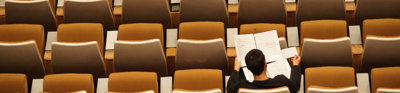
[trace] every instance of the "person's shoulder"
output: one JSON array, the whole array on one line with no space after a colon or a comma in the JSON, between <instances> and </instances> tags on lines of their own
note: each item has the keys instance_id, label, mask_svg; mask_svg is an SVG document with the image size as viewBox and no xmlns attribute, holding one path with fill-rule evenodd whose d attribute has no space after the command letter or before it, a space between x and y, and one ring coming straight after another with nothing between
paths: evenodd
<instances>
[{"instance_id":1,"label":"person's shoulder","mask_svg":"<svg viewBox=\"0 0 400 93\"><path fill-rule=\"evenodd\" d=\"M288 78L282 74L280 75L278 75L273 78L273 79L282 80L288 80Z\"/></svg>"}]
</instances>

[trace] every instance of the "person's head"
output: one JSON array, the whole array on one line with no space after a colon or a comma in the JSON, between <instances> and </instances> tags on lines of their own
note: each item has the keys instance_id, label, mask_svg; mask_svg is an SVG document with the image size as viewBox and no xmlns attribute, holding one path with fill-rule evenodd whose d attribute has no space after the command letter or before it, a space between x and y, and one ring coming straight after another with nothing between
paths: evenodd
<instances>
[{"instance_id":1,"label":"person's head","mask_svg":"<svg viewBox=\"0 0 400 93\"><path fill-rule=\"evenodd\" d=\"M252 49L254 50L249 51L246 56L245 59L246 64L248 69L255 75L260 75L266 68L266 64L265 57L261 50L256 49Z\"/></svg>"}]
</instances>

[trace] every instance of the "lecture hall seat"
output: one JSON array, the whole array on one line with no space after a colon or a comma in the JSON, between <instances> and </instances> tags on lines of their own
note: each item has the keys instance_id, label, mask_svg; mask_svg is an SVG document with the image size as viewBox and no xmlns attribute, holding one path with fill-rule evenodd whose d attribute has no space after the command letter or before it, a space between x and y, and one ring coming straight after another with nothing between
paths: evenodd
<instances>
[{"instance_id":1,"label":"lecture hall seat","mask_svg":"<svg viewBox=\"0 0 400 93\"><path fill-rule=\"evenodd\" d=\"M400 67L398 66L396 67L388 67L376 68L372 69L370 76L371 78L371 87L372 93L400 93ZM392 92L388 91L389 92L385 92L385 90L392 90ZM382 92L378 92L378 91L380 88Z\"/></svg>"},{"instance_id":2,"label":"lecture hall seat","mask_svg":"<svg viewBox=\"0 0 400 93\"><path fill-rule=\"evenodd\" d=\"M183 39L198 40L206 40L222 38L225 42L225 32L224 23L220 22L215 22L203 21L201 22L189 22L181 23L179 27L179 31L178 35L179 39Z\"/></svg>"},{"instance_id":3,"label":"lecture hall seat","mask_svg":"<svg viewBox=\"0 0 400 93\"><path fill-rule=\"evenodd\" d=\"M307 68L305 71L305 89L306 93L330 93L328 92L320 92L316 91L316 88L320 89L342 89L342 90L350 87L351 88L357 87L355 83L355 72L353 67L330 66L324 66L326 67L317 67ZM341 91L330 92L333 93L356 93L359 91L354 92L355 90L354 89L350 89L350 91L340 92Z\"/></svg>"},{"instance_id":4,"label":"lecture hall seat","mask_svg":"<svg viewBox=\"0 0 400 93\"><path fill-rule=\"evenodd\" d=\"M88 93L86 91L82 90L78 91L74 91L68 92L38 92L41 93Z\"/></svg>"},{"instance_id":5,"label":"lecture hall seat","mask_svg":"<svg viewBox=\"0 0 400 93\"><path fill-rule=\"evenodd\" d=\"M67 74L58 74L46 75L43 80L43 92L48 93L82 93L81 91L85 91L84 93L95 93L94 90L93 76L90 74L77 74L69 73Z\"/></svg>"},{"instance_id":6,"label":"lecture hall seat","mask_svg":"<svg viewBox=\"0 0 400 93\"><path fill-rule=\"evenodd\" d=\"M99 77L105 77L107 76L104 63L104 35L103 28L102 24L98 23L73 23L69 24L61 24L58 28L57 39L58 41L56 45L52 43L51 59L52 62L45 63L52 66L54 73L73 73L71 72L80 73L92 73L95 80ZM57 59L60 62L56 63Z\"/></svg>"},{"instance_id":7,"label":"lecture hall seat","mask_svg":"<svg viewBox=\"0 0 400 93\"><path fill-rule=\"evenodd\" d=\"M119 26L118 33L118 41L141 41L155 39L159 39L162 46L162 49L164 49L165 41L163 29L163 24L157 23L132 23L130 24L123 24ZM132 0L130 1L134 1L136 0Z\"/></svg>"},{"instance_id":8,"label":"lecture hall seat","mask_svg":"<svg viewBox=\"0 0 400 93\"><path fill-rule=\"evenodd\" d=\"M64 3L64 22L67 23L99 23L103 24L105 30L114 30L116 29L115 24L115 20L113 15L109 4L107 0L65 0Z\"/></svg>"},{"instance_id":9,"label":"lecture hall seat","mask_svg":"<svg viewBox=\"0 0 400 93\"><path fill-rule=\"evenodd\" d=\"M301 56L301 61L300 66L301 64L302 71L305 75L305 91L308 92L308 88L314 88L310 86L318 86L326 88L331 88L335 89L339 88L356 87L355 80L355 71L353 67L353 60L352 49L349 37L341 37L343 38L331 39L305 39L303 45Z\"/></svg>"},{"instance_id":10,"label":"lecture hall seat","mask_svg":"<svg viewBox=\"0 0 400 93\"><path fill-rule=\"evenodd\" d=\"M307 68L311 67L332 66L339 66L352 67L353 63L352 50L350 40L347 36L342 38L334 39L323 39L325 40L317 39L306 39L303 44L302 53L300 54L302 58L301 59L301 67L303 71Z\"/></svg>"},{"instance_id":11,"label":"lecture hall seat","mask_svg":"<svg viewBox=\"0 0 400 93\"><path fill-rule=\"evenodd\" d=\"M181 23L178 30L179 30L178 35L178 39L197 40L208 40L221 38L222 39L225 41L226 36L223 22L214 22L206 21L203 21L199 22L187 22ZM168 62L169 74L172 75L174 71L175 67L175 64L171 64L171 63L175 63L176 52L176 48L167 48L166 52L168 59L167 58Z\"/></svg>"},{"instance_id":12,"label":"lecture hall seat","mask_svg":"<svg viewBox=\"0 0 400 93\"><path fill-rule=\"evenodd\" d=\"M286 37L286 10L284 0L240 0L240 5L238 15L238 19L239 33L242 34L252 34L257 33L274 30L277 30L278 36L280 38L280 42L281 46L282 49L287 48Z\"/></svg>"},{"instance_id":13,"label":"lecture hall seat","mask_svg":"<svg viewBox=\"0 0 400 93\"><path fill-rule=\"evenodd\" d=\"M238 93L290 93L289 88L286 86L282 87L281 87L266 89L251 89L243 88L239 88Z\"/></svg>"},{"instance_id":14,"label":"lecture hall seat","mask_svg":"<svg viewBox=\"0 0 400 93\"><path fill-rule=\"evenodd\" d=\"M28 42L10 43L1 43L0 41L0 60L1 58L0 65L0 73L22 73L26 75L28 83L30 85L33 79L42 78L43 78L46 73L44 68L43 61L39 52L36 44L35 41L26 41Z\"/></svg>"},{"instance_id":15,"label":"lecture hall seat","mask_svg":"<svg viewBox=\"0 0 400 93\"><path fill-rule=\"evenodd\" d=\"M372 68L385 67L400 66L400 56L398 51L400 51L399 46L400 48L400 36L394 37L383 37L373 36L369 36L366 38L366 42L364 47L364 51L362 57L362 72L370 72Z\"/></svg>"},{"instance_id":16,"label":"lecture hall seat","mask_svg":"<svg viewBox=\"0 0 400 93\"><path fill-rule=\"evenodd\" d=\"M52 45L52 63L53 71L55 74L60 73L88 73L92 74L95 81L96 82L98 78L103 78L108 76L104 63L104 59L100 52L98 47L98 43L95 41L90 41L92 42L75 43L71 43L53 42Z\"/></svg>"},{"instance_id":17,"label":"lecture hall seat","mask_svg":"<svg viewBox=\"0 0 400 93\"><path fill-rule=\"evenodd\" d=\"M300 46L302 46L304 41L304 39L310 38L311 39L332 39L344 37L348 37L347 32L347 24L345 20L316 20L312 21L305 21L301 23L300 36Z\"/></svg>"},{"instance_id":18,"label":"lecture hall seat","mask_svg":"<svg viewBox=\"0 0 400 93\"><path fill-rule=\"evenodd\" d=\"M334 88L330 88L318 86L311 86L307 89L307 93L358 93L358 89L357 86L345 87Z\"/></svg>"},{"instance_id":19,"label":"lecture hall seat","mask_svg":"<svg viewBox=\"0 0 400 93\"><path fill-rule=\"evenodd\" d=\"M112 73L109 78L108 83L108 91L114 93L114 92L121 93L159 93L158 90L158 86L157 73L153 72L119 72L117 73Z\"/></svg>"},{"instance_id":20,"label":"lecture hall seat","mask_svg":"<svg viewBox=\"0 0 400 93\"><path fill-rule=\"evenodd\" d=\"M178 91L178 92L175 93L182 93L180 92L179 91L185 91L198 93L197 92L211 91L210 90L214 91L218 91L219 89L219 92L213 92L216 93L222 93L223 89L223 79L222 72L221 70L213 69L189 69L187 70L178 70L175 72L173 84L173 91ZM187 92L182 92L185 93Z\"/></svg>"},{"instance_id":21,"label":"lecture hall seat","mask_svg":"<svg viewBox=\"0 0 400 93\"><path fill-rule=\"evenodd\" d=\"M28 87L27 82L26 75L22 74L18 74L4 73L0 73L0 92L3 93L28 93Z\"/></svg>"},{"instance_id":22,"label":"lecture hall seat","mask_svg":"<svg viewBox=\"0 0 400 93\"><path fill-rule=\"evenodd\" d=\"M6 0L5 7L6 24L40 24L44 26L45 31L57 31L57 24L58 26L57 20L55 16L55 11L51 8L53 8L50 3L49 0L26 0L20 1L22 0Z\"/></svg>"},{"instance_id":23,"label":"lecture hall seat","mask_svg":"<svg viewBox=\"0 0 400 93\"><path fill-rule=\"evenodd\" d=\"M346 15L344 14L346 13L345 8L345 0L299 0L297 3L296 22L297 20L296 24L299 25L304 21L319 20L345 20ZM300 28L303 26L297 26ZM300 32L302 31L301 29Z\"/></svg>"},{"instance_id":24,"label":"lecture hall seat","mask_svg":"<svg viewBox=\"0 0 400 93\"><path fill-rule=\"evenodd\" d=\"M277 36L281 36L285 37L286 35L286 11L285 4L284 0L240 0L238 14L238 25L240 30L239 32L243 31L244 30L256 30L256 32L273 30L276 29L278 30L278 34L282 29L284 33L285 34L280 34ZM249 28L243 29L241 28L244 27L248 27L246 26L250 26ZM245 24L248 24L245 26L241 26ZM253 24L257 26L252 26ZM251 28L253 29L248 29Z\"/></svg>"},{"instance_id":25,"label":"lecture hall seat","mask_svg":"<svg viewBox=\"0 0 400 93\"><path fill-rule=\"evenodd\" d=\"M365 44L365 41L368 36L368 35L381 36L400 36L400 19L385 18L383 19L367 19L363 21L363 32L362 34L363 44Z\"/></svg>"},{"instance_id":26,"label":"lecture hall seat","mask_svg":"<svg viewBox=\"0 0 400 93\"><path fill-rule=\"evenodd\" d=\"M357 0L356 7L355 17L355 21L357 25L363 25L364 20L368 19L372 19L389 18L400 18L400 12L397 11L400 11L400 5L399 7L400 1L398 0ZM362 30L364 30L363 28Z\"/></svg>"},{"instance_id":27,"label":"lecture hall seat","mask_svg":"<svg viewBox=\"0 0 400 93\"><path fill-rule=\"evenodd\" d=\"M104 34L103 25L98 23L73 23L69 24L60 24L60 26L58 28L57 38L58 42L82 42L97 41L100 51L101 55L104 55Z\"/></svg>"},{"instance_id":28,"label":"lecture hall seat","mask_svg":"<svg viewBox=\"0 0 400 93\"><path fill-rule=\"evenodd\" d=\"M192 90L178 89L173 90L172 93L223 93L220 89L216 88L216 89L200 90Z\"/></svg>"},{"instance_id":29,"label":"lecture hall seat","mask_svg":"<svg viewBox=\"0 0 400 93\"><path fill-rule=\"evenodd\" d=\"M136 23L160 23L164 29L172 27L171 26L171 17L169 9L169 2L166 0L123 0L122 11L122 18L123 24Z\"/></svg>"},{"instance_id":30,"label":"lecture hall seat","mask_svg":"<svg viewBox=\"0 0 400 93\"><path fill-rule=\"evenodd\" d=\"M228 64L225 47L224 43L222 39L204 40L190 40L180 39L179 41L178 39L177 50L177 54L175 58L175 68L176 70L195 69L216 69L221 70L224 75L228 75Z\"/></svg>"},{"instance_id":31,"label":"lecture hall seat","mask_svg":"<svg viewBox=\"0 0 400 93\"><path fill-rule=\"evenodd\" d=\"M180 7L180 23L189 22L205 21L222 22L224 23L224 28L227 28L228 26L228 14L226 4L227 3L223 0L181 0Z\"/></svg>"},{"instance_id":32,"label":"lecture hall seat","mask_svg":"<svg viewBox=\"0 0 400 93\"><path fill-rule=\"evenodd\" d=\"M22 42L32 40L34 40L37 46L41 58L43 58L44 54L45 38L44 28L42 25L28 24L2 24L4 25L0 25L0 42Z\"/></svg>"},{"instance_id":33,"label":"lecture hall seat","mask_svg":"<svg viewBox=\"0 0 400 93\"><path fill-rule=\"evenodd\" d=\"M154 72L160 76L168 76L166 58L159 39L151 39L153 40L139 41L116 41L114 51L115 51L114 56L115 72L126 72L133 71L150 72Z\"/></svg>"}]
</instances>

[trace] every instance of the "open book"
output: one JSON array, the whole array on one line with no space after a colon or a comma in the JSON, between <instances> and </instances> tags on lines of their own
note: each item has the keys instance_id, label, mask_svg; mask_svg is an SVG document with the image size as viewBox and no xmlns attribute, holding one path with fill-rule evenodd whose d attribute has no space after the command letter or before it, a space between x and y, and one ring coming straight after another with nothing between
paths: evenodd
<instances>
[{"instance_id":1,"label":"open book","mask_svg":"<svg viewBox=\"0 0 400 93\"><path fill-rule=\"evenodd\" d=\"M249 34L237 35L235 38L235 43L238 61L242 62L242 67L246 66L245 59L246 54L251 50L254 49L258 49L262 51L264 55L267 62L273 62L267 65L267 73L268 77L272 78L278 75L282 74L286 76L288 78L290 78L291 67L290 66L287 60L287 59L282 56L282 50L281 52L279 41L276 30L271 30L273 31L268 31L260 33L253 34ZM243 68L243 70L247 80L251 82L254 80L252 73L247 68Z\"/></svg>"}]
</instances>

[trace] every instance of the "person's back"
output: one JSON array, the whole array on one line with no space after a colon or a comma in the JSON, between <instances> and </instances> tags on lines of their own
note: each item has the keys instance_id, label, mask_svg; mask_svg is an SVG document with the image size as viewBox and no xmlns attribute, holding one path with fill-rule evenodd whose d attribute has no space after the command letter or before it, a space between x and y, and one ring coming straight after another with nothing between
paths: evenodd
<instances>
[{"instance_id":1,"label":"person's back","mask_svg":"<svg viewBox=\"0 0 400 93\"><path fill-rule=\"evenodd\" d=\"M279 87L286 86L288 87L291 93L294 93L298 91L300 87L301 71L300 66L299 68L300 61L300 57L296 55L290 60L293 62L293 66L291 70L291 72L290 79L283 75L279 75L270 79L267 75L267 64L269 63L266 63L265 57L261 51L257 49L253 49L246 55L245 59L246 63L246 67L253 73L254 81L252 82L247 81L241 68L241 62L239 62L236 58L234 71L232 71L231 76L228 82L228 86L227 87L228 93L237 93L239 88L258 89L262 89L275 88Z\"/></svg>"}]
</instances>

